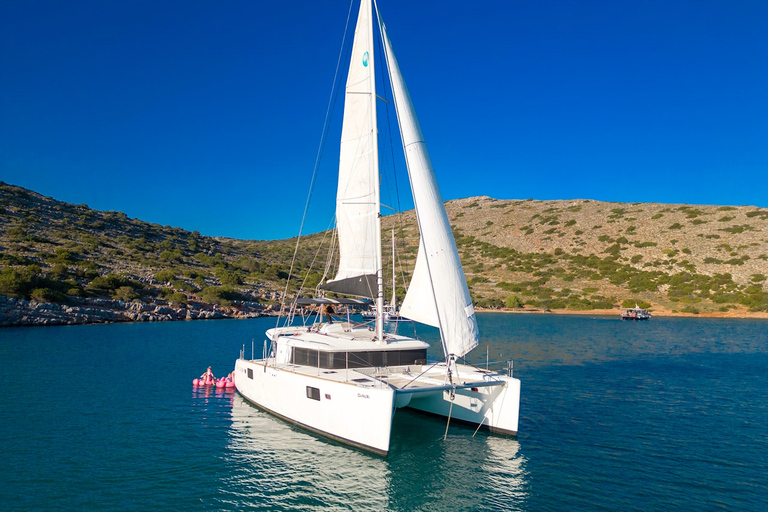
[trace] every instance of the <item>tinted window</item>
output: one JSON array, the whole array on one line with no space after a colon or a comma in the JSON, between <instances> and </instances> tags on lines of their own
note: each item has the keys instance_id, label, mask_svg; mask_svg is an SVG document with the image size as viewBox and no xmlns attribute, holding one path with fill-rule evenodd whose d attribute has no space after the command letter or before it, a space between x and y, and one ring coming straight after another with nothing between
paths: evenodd
<instances>
[{"instance_id":1,"label":"tinted window","mask_svg":"<svg viewBox=\"0 0 768 512\"><path fill-rule=\"evenodd\" d=\"M426 364L426 349L394 351L372 351L346 352L319 352L311 349L301 348L293 348L291 359L291 363L299 365L315 367L326 369L335 369L375 367L420 364Z\"/></svg>"}]
</instances>

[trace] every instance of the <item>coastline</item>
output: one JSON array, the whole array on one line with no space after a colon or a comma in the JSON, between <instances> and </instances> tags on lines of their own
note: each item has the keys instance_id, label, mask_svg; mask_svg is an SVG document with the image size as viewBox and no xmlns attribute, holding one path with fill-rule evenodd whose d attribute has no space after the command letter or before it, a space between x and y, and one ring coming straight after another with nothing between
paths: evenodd
<instances>
[{"instance_id":1,"label":"coastline","mask_svg":"<svg viewBox=\"0 0 768 512\"><path fill-rule=\"evenodd\" d=\"M0 296L0 327L20 327L140 322L202 320L221 319L238 319L255 318L263 316L275 316L276 312L270 307L255 303L243 302L224 307L200 302L191 302L185 306L176 307L166 301L156 300L149 302L129 302L107 299L83 299L67 304L47 303ZM730 310L726 312L702 312L697 314L691 313L675 312L662 308L651 309L653 317L719 318L728 319L753 319L768 320L768 312L751 312L744 310ZM537 314L606 316L619 318L619 309L572 310L562 309L546 310L530 308L526 309L486 309L478 308L477 312L500 314Z\"/></svg>"},{"instance_id":2,"label":"coastline","mask_svg":"<svg viewBox=\"0 0 768 512\"><path fill-rule=\"evenodd\" d=\"M191 301L185 306L174 305L164 300L154 300L150 302L127 302L118 300L94 298L73 300L64 304L30 301L0 295L0 327L21 327L141 322L224 319L242 319L274 315L272 309L257 303L242 302L224 307L197 301Z\"/></svg>"},{"instance_id":3,"label":"coastline","mask_svg":"<svg viewBox=\"0 0 768 512\"><path fill-rule=\"evenodd\" d=\"M691 313L675 312L662 308L655 308L650 310L653 317L675 317L698 318L748 319L768 319L768 312L730 311L724 312L709 312ZM508 308L494 309L478 309L476 311L486 313L515 314L542 314L575 315L614 316L619 319L619 309L614 309L577 310L559 309L546 310L538 309L512 309Z\"/></svg>"}]
</instances>

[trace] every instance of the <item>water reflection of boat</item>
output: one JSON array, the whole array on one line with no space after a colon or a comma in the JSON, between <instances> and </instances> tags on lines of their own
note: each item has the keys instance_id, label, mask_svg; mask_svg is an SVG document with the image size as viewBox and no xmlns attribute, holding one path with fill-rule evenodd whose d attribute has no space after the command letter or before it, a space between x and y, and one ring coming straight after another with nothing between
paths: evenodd
<instances>
[{"instance_id":1,"label":"water reflection of boat","mask_svg":"<svg viewBox=\"0 0 768 512\"><path fill-rule=\"evenodd\" d=\"M392 438L392 451L387 459L373 457L361 451L351 450L295 427L253 407L237 394L233 400L229 444L226 456L232 464L238 484L229 492L238 493L232 498L243 508L284 508L285 503L302 504L306 510L335 509L370 510L400 509L409 510L503 510L525 509L527 490L525 475L526 460L520 453L520 445L515 439L493 436L480 432L473 438L471 429L452 429L447 441L443 441L444 423L422 414L406 411L395 416L395 422L406 428L395 428Z\"/></svg>"},{"instance_id":2,"label":"water reflection of boat","mask_svg":"<svg viewBox=\"0 0 768 512\"><path fill-rule=\"evenodd\" d=\"M239 394L233 400L228 456L233 464L238 485L234 486L238 495L233 497L242 508L265 509L284 509L286 502L307 510L320 509L384 510L389 508L387 486L390 476L386 461L323 439L277 419L251 406Z\"/></svg>"}]
</instances>

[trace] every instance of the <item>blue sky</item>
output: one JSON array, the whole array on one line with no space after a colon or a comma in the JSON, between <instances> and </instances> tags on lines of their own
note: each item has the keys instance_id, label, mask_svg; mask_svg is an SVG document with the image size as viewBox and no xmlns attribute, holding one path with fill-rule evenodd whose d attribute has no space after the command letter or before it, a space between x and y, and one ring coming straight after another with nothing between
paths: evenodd
<instances>
[{"instance_id":1,"label":"blue sky","mask_svg":"<svg viewBox=\"0 0 768 512\"><path fill-rule=\"evenodd\" d=\"M379 5L412 96L445 200L482 194L503 199L570 199L768 206L768 1L491 0L481 3L465 1L381 0ZM0 3L0 179L58 199L211 235L258 239L296 236L315 160L347 14L349 2L183 1L24 1ZM339 132L330 133L306 230L326 229L332 217ZM410 208L404 166L396 164L402 208ZM390 190L382 192L383 201L392 204Z\"/></svg>"}]
</instances>

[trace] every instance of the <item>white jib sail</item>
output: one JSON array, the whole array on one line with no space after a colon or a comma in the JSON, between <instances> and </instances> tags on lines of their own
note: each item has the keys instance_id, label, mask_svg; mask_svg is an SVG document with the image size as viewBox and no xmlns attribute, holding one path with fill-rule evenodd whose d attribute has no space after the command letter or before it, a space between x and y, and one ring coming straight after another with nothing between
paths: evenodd
<instances>
[{"instance_id":1,"label":"white jib sail","mask_svg":"<svg viewBox=\"0 0 768 512\"><path fill-rule=\"evenodd\" d=\"M413 277L401 309L402 315L413 320L439 327L446 355L462 356L478 345L478 328L476 318L455 242L419 124L406 86L384 27L381 23L387 63L409 175L421 238Z\"/></svg>"},{"instance_id":2,"label":"white jib sail","mask_svg":"<svg viewBox=\"0 0 768 512\"><path fill-rule=\"evenodd\" d=\"M381 247L379 223L379 186L375 99L375 87L372 16L370 3L363 1L361 5L356 27L346 86L345 102L341 140L336 212L340 256L339 271L332 282L369 275L367 282L375 286L366 293L358 293L360 287L346 291L344 285L338 286L333 290L372 297L376 296L375 275L381 264ZM354 280L362 283L367 280Z\"/></svg>"}]
</instances>

